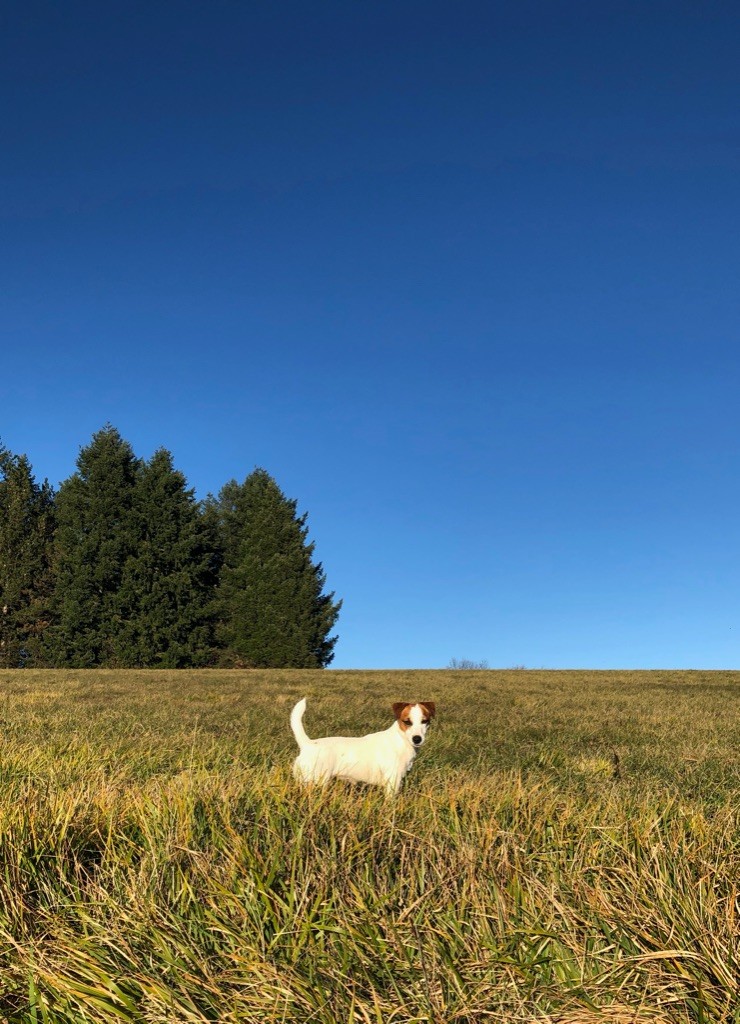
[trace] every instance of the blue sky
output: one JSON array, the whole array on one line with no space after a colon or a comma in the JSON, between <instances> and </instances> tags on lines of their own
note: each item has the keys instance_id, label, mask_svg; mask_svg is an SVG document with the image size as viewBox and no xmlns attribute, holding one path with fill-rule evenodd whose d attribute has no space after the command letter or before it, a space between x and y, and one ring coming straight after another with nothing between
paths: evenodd
<instances>
[{"instance_id":1,"label":"blue sky","mask_svg":"<svg viewBox=\"0 0 740 1024\"><path fill-rule=\"evenodd\" d=\"M201 498L263 465L304 511L330 586L344 601L334 667L443 667L453 658L486 659L492 667L740 667L740 274L740 13L734 3L628 2L236 2L29 2L5 8L0 35L0 341L0 438L56 485L73 471L78 451L105 422L112 422L143 457L164 445Z\"/></svg>"}]
</instances>

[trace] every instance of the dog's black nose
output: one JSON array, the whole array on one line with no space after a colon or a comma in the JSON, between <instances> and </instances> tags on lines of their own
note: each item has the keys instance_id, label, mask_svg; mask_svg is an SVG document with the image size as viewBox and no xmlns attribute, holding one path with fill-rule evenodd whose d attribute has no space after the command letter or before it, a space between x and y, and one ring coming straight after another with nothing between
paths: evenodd
<instances>
[{"instance_id":1,"label":"dog's black nose","mask_svg":"<svg viewBox=\"0 0 740 1024\"><path fill-rule=\"evenodd\" d=\"M412 739L414 744L417 745L421 744L422 740L422 738L420 735L416 735L412 737Z\"/></svg>"}]
</instances>

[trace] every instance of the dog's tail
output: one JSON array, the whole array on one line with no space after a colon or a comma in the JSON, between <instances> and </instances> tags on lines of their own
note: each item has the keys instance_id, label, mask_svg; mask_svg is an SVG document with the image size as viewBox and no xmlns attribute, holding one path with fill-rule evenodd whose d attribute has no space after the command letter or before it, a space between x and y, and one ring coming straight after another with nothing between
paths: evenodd
<instances>
[{"instance_id":1,"label":"dog's tail","mask_svg":"<svg viewBox=\"0 0 740 1024\"><path fill-rule=\"evenodd\" d=\"M298 746L302 749L306 745L312 742L306 733L302 723L303 716L305 712L307 704L306 699L302 698L294 707L290 716L290 724Z\"/></svg>"}]
</instances>

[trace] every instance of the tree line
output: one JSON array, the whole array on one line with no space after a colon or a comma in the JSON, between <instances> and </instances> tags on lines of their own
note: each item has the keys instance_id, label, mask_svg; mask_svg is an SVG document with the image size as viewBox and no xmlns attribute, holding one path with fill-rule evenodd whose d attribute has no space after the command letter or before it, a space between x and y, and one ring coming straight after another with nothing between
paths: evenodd
<instances>
[{"instance_id":1,"label":"tree line","mask_svg":"<svg viewBox=\"0 0 740 1024\"><path fill-rule=\"evenodd\" d=\"M14 454L0 444L0 667L149 667L172 668L207 666L322 668L332 662L337 635L331 635L342 603L326 592L323 565L314 561L305 518L264 469L257 469L242 482L228 481L217 495L200 502L164 447L144 461L112 425L107 425L80 451L75 472L54 491L47 481L37 483L27 456Z\"/></svg>"}]
</instances>

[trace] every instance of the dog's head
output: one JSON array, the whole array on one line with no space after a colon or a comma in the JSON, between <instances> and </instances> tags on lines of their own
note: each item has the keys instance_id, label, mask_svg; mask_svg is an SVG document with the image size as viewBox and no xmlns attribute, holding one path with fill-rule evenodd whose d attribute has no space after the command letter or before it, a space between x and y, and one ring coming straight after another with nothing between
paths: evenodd
<instances>
[{"instance_id":1,"label":"dog's head","mask_svg":"<svg viewBox=\"0 0 740 1024\"><path fill-rule=\"evenodd\" d=\"M430 701L412 703L398 702L393 704L393 711L399 727L415 748L420 746L424 741L429 723L436 713L435 703Z\"/></svg>"}]
</instances>

